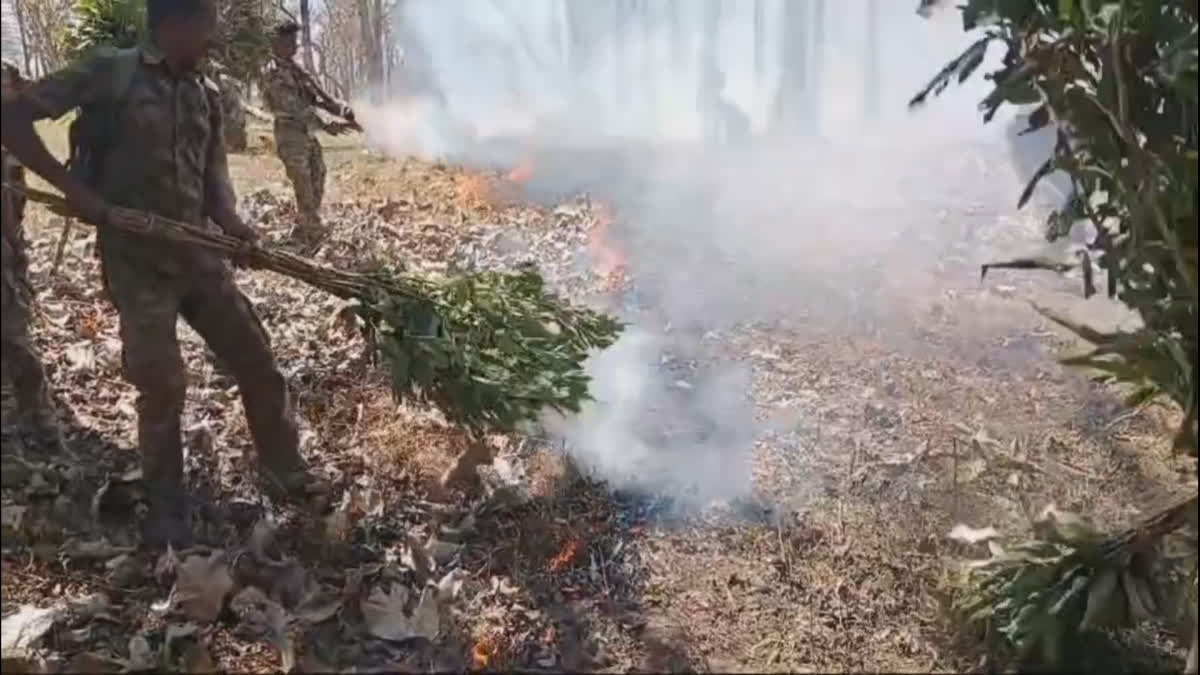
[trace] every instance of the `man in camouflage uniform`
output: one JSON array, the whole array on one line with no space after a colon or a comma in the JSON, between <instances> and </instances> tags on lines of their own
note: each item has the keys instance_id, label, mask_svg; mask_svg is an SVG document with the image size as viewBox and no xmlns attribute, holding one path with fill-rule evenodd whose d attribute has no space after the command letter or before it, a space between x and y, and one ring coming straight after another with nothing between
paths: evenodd
<instances>
[{"instance_id":1,"label":"man in camouflage uniform","mask_svg":"<svg viewBox=\"0 0 1200 675\"><path fill-rule=\"evenodd\" d=\"M262 475L280 497L304 497L314 486L298 450L298 431L285 380L273 358L267 336L247 298L238 289L226 263L205 250L107 227L114 205L147 211L203 227L215 227L250 244L257 234L237 217L223 141L223 123L215 86L197 70L214 32L216 15L212 0L147 0L151 42L135 52L103 51L30 85L17 100L3 104L3 143L28 166L61 190L80 217L100 226L98 242L105 280L120 317L124 376L137 388L138 441L151 502L145 537L150 545L186 542L190 536L184 492L181 418L188 383L176 333L177 318L182 315L232 373L238 384ZM112 111L115 141L102 157L92 186L51 157L33 129L35 119L58 118L75 108L106 103ZM116 103L107 89L117 65L131 63L135 66L126 94Z\"/></svg>"},{"instance_id":2,"label":"man in camouflage uniform","mask_svg":"<svg viewBox=\"0 0 1200 675\"><path fill-rule=\"evenodd\" d=\"M31 317L32 290L27 277L28 263L22 223L25 205L25 196L4 189L0 197L0 319L2 338L0 358L4 375L12 384L17 406L20 431L31 434L33 441L44 449L54 452L63 451L63 441L41 361L28 333ZM15 99L26 84L15 66L4 60L2 67L2 95L4 103ZM5 183L24 187L23 168L6 150L0 149L3 165L3 179Z\"/></svg>"},{"instance_id":3,"label":"man in camouflage uniform","mask_svg":"<svg viewBox=\"0 0 1200 675\"><path fill-rule=\"evenodd\" d=\"M226 149L235 152L244 152L248 146L246 115L242 102L241 84L221 68L214 68L214 80L217 84L219 91L224 123Z\"/></svg>"},{"instance_id":4,"label":"man in camouflage uniform","mask_svg":"<svg viewBox=\"0 0 1200 675\"><path fill-rule=\"evenodd\" d=\"M276 150L294 187L300 223L298 237L307 247L315 247L325 235L319 215L325 188L325 168L321 146L313 134L318 128L335 135L346 128L357 127L353 112L348 106L334 100L318 87L312 77L295 64L299 26L294 22L286 22L276 29L272 47L273 56L264 69L262 85L266 104L274 116L274 133ZM329 113L345 119L348 124L326 123L316 114L315 107L320 107Z\"/></svg>"}]
</instances>

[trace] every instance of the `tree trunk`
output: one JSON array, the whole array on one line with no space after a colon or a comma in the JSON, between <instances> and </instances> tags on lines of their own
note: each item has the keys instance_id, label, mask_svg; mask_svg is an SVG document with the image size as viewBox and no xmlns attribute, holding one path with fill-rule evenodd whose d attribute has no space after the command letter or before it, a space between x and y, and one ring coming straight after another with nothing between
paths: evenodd
<instances>
[{"instance_id":1,"label":"tree trunk","mask_svg":"<svg viewBox=\"0 0 1200 675\"><path fill-rule=\"evenodd\" d=\"M316 75L312 42L311 21L310 3L309 0L299 0L299 6L301 22L303 58L306 69L312 74Z\"/></svg>"},{"instance_id":2,"label":"tree trunk","mask_svg":"<svg viewBox=\"0 0 1200 675\"><path fill-rule=\"evenodd\" d=\"M879 56L879 13L880 9L879 0L868 0L867 6L866 47L866 69L864 81L865 91L865 105L868 118L877 119L880 113L881 82Z\"/></svg>"},{"instance_id":3,"label":"tree trunk","mask_svg":"<svg viewBox=\"0 0 1200 675\"><path fill-rule=\"evenodd\" d=\"M686 57L685 43L686 33L683 26L683 21L682 12L680 4L681 0L670 0L669 8L671 29L670 35L671 55L676 61L680 61Z\"/></svg>"},{"instance_id":4,"label":"tree trunk","mask_svg":"<svg viewBox=\"0 0 1200 675\"><path fill-rule=\"evenodd\" d=\"M21 2L13 2L12 5L14 16L18 26L18 32L21 48L25 77L32 77L31 69L30 50L28 35Z\"/></svg>"},{"instance_id":5,"label":"tree trunk","mask_svg":"<svg viewBox=\"0 0 1200 675\"><path fill-rule=\"evenodd\" d=\"M811 66L806 96L807 106L807 132L812 133L820 133L823 101L821 95L824 77L825 33L826 0L813 0L813 15L811 21L811 47L810 60Z\"/></svg>"},{"instance_id":6,"label":"tree trunk","mask_svg":"<svg viewBox=\"0 0 1200 675\"><path fill-rule=\"evenodd\" d=\"M806 14L806 2L784 2L780 55L780 84L773 107L770 129L774 132L787 132L797 129L804 116L804 102L808 94L808 25Z\"/></svg>"},{"instance_id":7,"label":"tree trunk","mask_svg":"<svg viewBox=\"0 0 1200 675\"><path fill-rule=\"evenodd\" d=\"M360 29L363 43L363 68L371 100L378 102L382 98L383 78L383 13L382 0L358 0Z\"/></svg>"},{"instance_id":8,"label":"tree trunk","mask_svg":"<svg viewBox=\"0 0 1200 675\"><path fill-rule=\"evenodd\" d=\"M753 58L755 74L757 78L762 78L765 68L764 40L765 18L765 13L764 0L754 0L753 31Z\"/></svg>"},{"instance_id":9,"label":"tree trunk","mask_svg":"<svg viewBox=\"0 0 1200 675\"><path fill-rule=\"evenodd\" d=\"M620 110L629 101L630 87L628 68L629 59L628 50L628 37L629 18L628 9L625 2L618 0L612 3L613 12L612 21L613 30L612 51L614 99Z\"/></svg>"}]
</instances>

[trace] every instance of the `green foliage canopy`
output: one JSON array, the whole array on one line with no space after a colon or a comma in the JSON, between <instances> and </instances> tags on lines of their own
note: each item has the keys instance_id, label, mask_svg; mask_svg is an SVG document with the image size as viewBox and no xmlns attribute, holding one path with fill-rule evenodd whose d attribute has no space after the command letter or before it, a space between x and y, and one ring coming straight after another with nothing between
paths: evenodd
<instances>
[{"instance_id":1,"label":"green foliage canopy","mask_svg":"<svg viewBox=\"0 0 1200 675\"><path fill-rule=\"evenodd\" d=\"M110 47L127 48L137 45L146 32L145 0L77 0L74 9L74 17L66 37L66 42L73 57L77 58L99 47Z\"/></svg>"},{"instance_id":2,"label":"green foliage canopy","mask_svg":"<svg viewBox=\"0 0 1200 675\"><path fill-rule=\"evenodd\" d=\"M218 33L211 56L233 77L244 82L251 81L269 53L269 30L277 12L272 5L252 0L218 0ZM73 57L78 58L100 46L124 48L135 46L147 36L145 0L75 0L73 21L67 31L66 42Z\"/></svg>"},{"instance_id":3,"label":"green foliage canopy","mask_svg":"<svg viewBox=\"0 0 1200 675\"><path fill-rule=\"evenodd\" d=\"M1107 272L1107 293L1138 313L1143 325L1134 331L1105 332L1046 313L1094 346L1089 352L1063 361L1099 372L1102 379L1132 386L1131 406L1165 393L1186 413L1175 437L1175 448L1197 453L1197 5L1195 0L969 0L959 7L965 28L980 37L940 71L909 103L913 107L977 72L993 44L1003 48L1001 66L986 75L995 87L979 104L986 123L1005 103L1035 108L1028 116L1028 132L1052 126L1057 136L1053 152L1035 172L1017 203L1025 205L1040 180L1057 171L1069 177L1073 188L1065 204L1048 218L1047 239L1063 238L1077 223L1090 222L1097 234L1080 256L1086 294L1094 293L1093 263ZM1115 627L1147 616L1154 606L1146 555L1164 535L1180 527L1196 507L1194 496L1131 530L1106 537L1074 521L1008 549L993 545L993 558L969 564L956 607L968 616L967 627L994 630L1023 658L1062 666L1065 651L1085 631ZM1031 259L991 266L1061 269L1061 263L1040 263ZM1188 586L1195 588L1194 566ZM936 3L924 0L921 11Z\"/></svg>"},{"instance_id":4,"label":"green foliage canopy","mask_svg":"<svg viewBox=\"0 0 1200 675\"><path fill-rule=\"evenodd\" d=\"M1102 372L1105 378L1135 385L1130 404L1163 392L1187 413L1176 439L1176 447L1195 453L1197 428L1197 10L1196 0L1126 0L1122 2L1051 0L971 0L961 7L964 30L980 32L980 37L915 96L909 105L919 105L954 81L963 82L981 66L988 48L997 43L1004 51L1000 67L986 76L996 87L979 105L987 122L1003 104L1037 105L1028 118L1030 132L1053 124L1058 138L1053 152L1037 170L1018 201L1023 206L1039 181L1055 171L1065 172L1074 186L1069 199L1048 220L1047 239L1063 238L1077 222L1089 221L1099 233L1082 257L1086 290L1090 295L1093 262L1108 273L1108 293L1139 313L1144 326L1135 332L1105 333L1053 317L1095 346L1091 352L1065 361Z\"/></svg>"}]
</instances>

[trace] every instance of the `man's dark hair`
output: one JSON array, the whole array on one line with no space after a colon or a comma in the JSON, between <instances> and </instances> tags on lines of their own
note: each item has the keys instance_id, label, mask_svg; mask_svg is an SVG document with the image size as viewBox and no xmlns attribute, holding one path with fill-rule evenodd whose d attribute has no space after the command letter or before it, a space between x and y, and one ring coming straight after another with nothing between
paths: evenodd
<instances>
[{"instance_id":1,"label":"man's dark hair","mask_svg":"<svg viewBox=\"0 0 1200 675\"><path fill-rule=\"evenodd\" d=\"M276 26L275 31L276 37L285 38L297 36L300 30L299 24L291 20L287 20Z\"/></svg>"},{"instance_id":2,"label":"man's dark hair","mask_svg":"<svg viewBox=\"0 0 1200 675\"><path fill-rule=\"evenodd\" d=\"M189 19L200 18L214 11L212 0L146 0L147 25L152 30L156 29L164 20L174 17Z\"/></svg>"}]
</instances>

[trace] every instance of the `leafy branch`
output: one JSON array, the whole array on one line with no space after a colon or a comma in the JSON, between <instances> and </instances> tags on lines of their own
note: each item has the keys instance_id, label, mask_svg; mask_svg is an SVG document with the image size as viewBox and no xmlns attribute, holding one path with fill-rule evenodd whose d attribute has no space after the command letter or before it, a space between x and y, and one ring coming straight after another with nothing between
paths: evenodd
<instances>
[{"instance_id":1,"label":"leafy branch","mask_svg":"<svg viewBox=\"0 0 1200 675\"><path fill-rule=\"evenodd\" d=\"M1174 439L1177 450L1197 454L1197 103L1197 8L1194 0L1125 0L1118 2L1051 0L969 0L960 7L964 30L980 32L980 38L943 68L910 102L915 107L977 71L993 44L1004 50L1000 66L985 76L995 85L979 106L986 124L1004 104L1031 106L1026 133L1052 127L1055 148L1029 179L1017 202L1024 207L1041 180L1054 173L1066 174L1073 188L1065 201L1047 220L1046 237L1050 241L1066 236L1077 223L1088 222L1096 233L1076 264L1031 258L984 265L982 275L995 268L1082 270L1085 296L1095 292L1095 263L1106 275L1106 292L1137 312L1143 325L1132 331L1101 331L1039 309L1045 316L1092 345L1089 351L1061 361L1097 373L1100 379L1131 386L1130 406L1165 394L1185 412ZM1177 506L1139 528L1107 538L1073 517L1036 527L1033 540L1005 549L993 543L993 558L968 564L957 605L971 627L990 626L1022 657L1061 667L1064 648L1083 632L1120 626L1146 617L1154 610L1146 562L1165 535L1185 523ZM1189 588L1195 589L1195 546L1191 545ZM1196 497L1181 502L1194 521ZM929 10L934 0L922 0L921 11Z\"/></svg>"},{"instance_id":2,"label":"leafy branch","mask_svg":"<svg viewBox=\"0 0 1200 675\"><path fill-rule=\"evenodd\" d=\"M360 319L363 332L391 372L391 389L396 396L428 401L443 409L448 419L477 433L515 430L523 423L536 421L547 408L574 413L588 397L588 377L582 365L592 350L612 345L623 326L609 316L568 304L549 293L538 273L530 268L516 273L485 272L437 280L401 273L388 267L360 272L346 272L324 267L287 252L256 248L246 250L243 242L224 234L131 209L113 208L108 225L126 231L203 248L226 256L239 256L251 267L280 273L352 302L350 310ZM5 184L4 189L13 189L59 213L68 213L65 202L57 195Z\"/></svg>"}]
</instances>

